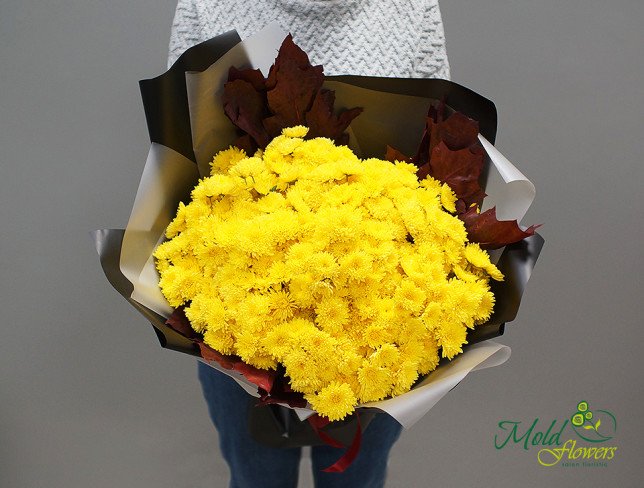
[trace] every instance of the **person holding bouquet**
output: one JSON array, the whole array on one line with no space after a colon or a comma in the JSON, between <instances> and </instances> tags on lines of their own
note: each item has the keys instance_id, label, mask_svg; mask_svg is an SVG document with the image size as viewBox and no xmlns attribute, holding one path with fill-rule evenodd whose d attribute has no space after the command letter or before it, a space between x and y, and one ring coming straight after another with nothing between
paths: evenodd
<instances>
[{"instance_id":1,"label":"person holding bouquet","mask_svg":"<svg viewBox=\"0 0 644 488\"><path fill-rule=\"evenodd\" d=\"M168 61L168 67L189 47L234 28L243 39L252 35L271 22L277 22L309 55L313 64L322 64L327 75L347 74L392 77L449 79L450 75L441 16L437 0L258 0L251 2L228 0L179 0L172 28ZM301 448L271 448L256 442L248 432L247 423L248 413L255 402L234 380L199 362L199 377L211 417L218 431L221 451L231 471L230 488L289 488L297 486ZM355 488L384 486L388 456L391 448L400 435L401 425L384 412L375 416L364 433L360 452L352 464L341 474L321 471L338 459L338 449L327 446L313 446L311 452L315 485L320 488L345 487Z\"/></svg>"}]
</instances>

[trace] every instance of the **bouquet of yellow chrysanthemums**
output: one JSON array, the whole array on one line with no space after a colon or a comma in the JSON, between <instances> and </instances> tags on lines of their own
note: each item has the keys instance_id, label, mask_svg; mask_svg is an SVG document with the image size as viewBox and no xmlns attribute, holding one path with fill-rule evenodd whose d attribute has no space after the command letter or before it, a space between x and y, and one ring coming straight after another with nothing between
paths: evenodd
<instances>
[{"instance_id":1,"label":"bouquet of yellow chrysanthemums","mask_svg":"<svg viewBox=\"0 0 644 488\"><path fill-rule=\"evenodd\" d=\"M199 180L188 205L180 204L177 215L165 232L169 239L155 250L161 290L172 307L185 306L184 314L209 347L225 355L236 355L252 367L275 370L281 364L293 390L302 392L315 411L331 420L341 420L358 405L407 392L418 378L436 368L440 355L450 359L462 351L468 329L489 319L495 299L487 281L504 277L477 243L469 243L464 223L455 215L457 197L448 185L428 177L419 182L414 164L373 159L360 160L350 149L327 138L303 139L309 129L299 125L288 129L250 157L234 146L217 154L212 163L212 175Z\"/></svg>"},{"instance_id":2,"label":"bouquet of yellow chrysanthemums","mask_svg":"<svg viewBox=\"0 0 644 488\"><path fill-rule=\"evenodd\" d=\"M311 67L305 54L287 38L267 78L253 67L268 68L266 50L284 37L270 28L242 43L233 32L189 49L165 75L141 83L152 146L127 231L97 231L94 235L104 269L111 283L152 322L164 346L194 354L259 392L261 402L295 406L302 419L314 412L328 421L340 421L365 404L388 412L408 427L470 371L508 358L503 346L473 347L442 369L435 382L429 372L463 352L464 346L501 334L504 322L514 319L522 291L543 243L532 227L522 230L515 221L498 220L494 209L482 210L484 188L502 216L519 220L530 204L535 189L485 138L493 140L496 120L493 104L465 88L443 80L399 80L358 77L323 78L321 67ZM334 101L342 106L361 102L366 113L354 108L335 115ZM401 151L414 152L417 126L415 119L426 125L414 157ZM487 252L508 245L502 255Z\"/></svg>"}]
</instances>

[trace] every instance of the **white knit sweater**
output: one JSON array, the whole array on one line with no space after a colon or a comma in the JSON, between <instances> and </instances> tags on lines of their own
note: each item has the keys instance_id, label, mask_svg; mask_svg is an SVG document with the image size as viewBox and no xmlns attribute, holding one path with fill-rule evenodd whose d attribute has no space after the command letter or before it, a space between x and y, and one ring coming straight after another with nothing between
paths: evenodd
<instances>
[{"instance_id":1,"label":"white knit sweater","mask_svg":"<svg viewBox=\"0 0 644 488\"><path fill-rule=\"evenodd\" d=\"M181 53L191 46L231 29L236 29L243 40L275 20L285 31L292 33L295 42L307 52L313 64L323 64L326 75L349 74L395 77L437 78L449 79L450 73L445 47L444 33L438 0L179 0L172 28L168 66L172 64Z\"/></svg>"}]
</instances>

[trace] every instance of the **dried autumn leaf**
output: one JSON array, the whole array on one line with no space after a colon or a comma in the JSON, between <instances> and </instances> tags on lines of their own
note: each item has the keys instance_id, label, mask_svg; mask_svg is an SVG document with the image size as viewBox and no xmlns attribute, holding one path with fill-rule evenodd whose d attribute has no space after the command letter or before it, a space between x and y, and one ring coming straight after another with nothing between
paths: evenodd
<instances>
[{"instance_id":1,"label":"dried autumn leaf","mask_svg":"<svg viewBox=\"0 0 644 488\"><path fill-rule=\"evenodd\" d=\"M458 198L456 206L458 216L464 221L470 242L478 242L484 249L495 249L521 240L533 234L537 226L532 226L525 231L521 230L516 221L497 221L495 209L479 214L477 209L482 205L485 194L479 182L483 169L485 152L478 139L479 123L459 112L455 112L446 117L446 104L442 101L437 105L432 105L429 109L424 130L415 157L409 158L394 148L388 146L386 157L389 161L406 160L418 165L417 175L420 181L429 176L449 185Z\"/></svg>"},{"instance_id":2,"label":"dried autumn leaf","mask_svg":"<svg viewBox=\"0 0 644 488\"><path fill-rule=\"evenodd\" d=\"M289 34L282 44L274 64L270 69L268 78L264 79L259 70L244 70L230 69L228 81L224 87L224 107L226 115L243 133L235 144L251 154L257 147L264 148L271 139L279 135L284 128L304 124L310 128L307 137L326 137L334 140L336 144L346 144L349 136L345 131L353 119L363 111L359 107L343 111L337 115L334 112L335 92L321 88L324 80L322 66L312 66L306 53L297 46Z\"/></svg>"},{"instance_id":3,"label":"dried autumn leaf","mask_svg":"<svg viewBox=\"0 0 644 488\"><path fill-rule=\"evenodd\" d=\"M232 145L240 149L244 150L247 155L254 154L259 146L251 137L249 134L244 134L235 140Z\"/></svg>"},{"instance_id":4,"label":"dried autumn leaf","mask_svg":"<svg viewBox=\"0 0 644 488\"><path fill-rule=\"evenodd\" d=\"M482 147L477 144L457 150L451 150L442 139L432 150L429 162L429 167L419 167L419 178L427 171L429 175L438 180L449 185L459 199L463 201L468 208L472 204L481 205L485 194L479 182L484 162L484 152Z\"/></svg>"},{"instance_id":5,"label":"dried autumn leaf","mask_svg":"<svg viewBox=\"0 0 644 488\"><path fill-rule=\"evenodd\" d=\"M243 80L252 84L257 92L266 92L265 78L259 69L244 69L240 70L234 67L229 68L228 81Z\"/></svg>"},{"instance_id":6,"label":"dried autumn leaf","mask_svg":"<svg viewBox=\"0 0 644 488\"><path fill-rule=\"evenodd\" d=\"M353 119L363 112L363 108L355 108L341 112L338 116L334 115L334 110L335 94L332 90L320 89L317 94L310 109L305 116L306 120L306 124L309 128L308 136L312 138L317 137L326 137L334 140L335 144L344 145L348 143L348 135L345 131Z\"/></svg>"},{"instance_id":7,"label":"dried autumn leaf","mask_svg":"<svg viewBox=\"0 0 644 488\"><path fill-rule=\"evenodd\" d=\"M444 120L431 117L427 117L427 130L429 134L429 153L442 141L449 149L454 151L470 147L478 144L478 140L479 126L478 122L470 118L459 112L455 112Z\"/></svg>"},{"instance_id":8,"label":"dried autumn leaf","mask_svg":"<svg viewBox=\"0 0 644 488\"><path fill-rule=\"evenodd\" d=\"M185 314L183 305L174 310L170 317L166 320L166 324L171 328L183 336L193 341L202 340L202 335L194 331L188 319Z\"/></svg>"},{"instance_id":9,"label":"dried autumn leaf","mask_svg":"<svg viewBox=\"0 0 644 488\"><path fill-rule=\"evenodd\" d=\"M202 358L208 361L215 361L223 368L240 372L248 381L267 391L271 390L277 374L275 370L261 370L245 363L238 356L230 356L224 355L206 345L203 341L199 341L198 344Z\"/></svg>"},{"instance_id":10,"label":"dried autumn leaf","mask_svg":"<svg viewBox=\"0 0 644 488\"><path fill-rule=\"evenodd\" d=\"M409 157L400 151L396 149L391 146L387 145L386 148L385 160L392 162L399 161L408 162L412 162L412 158ZM419 175L419 179L423 179L420 177Z\"/></svg>"},{"instance_id":11,"label":"dried autumn leaf","mask_svg":"<svg viewBox=\"0 0 644 488\"><path fill-rule=\"evenodd\" d=\"M423 179L429 175L438 180L449 185L455 193L458 199L463 201L468 208L473 202L480 206L485 195L479 181L483 168L484 151L478 140L479 124L460 112L455 112L445 118L446 105L442 101L436 106L430 106L426 119L426 123L416 155L412 158L404 159L415 164L418 168L417 175L419 179ZM405 156L392 148L388 148L387 160L398 159Z\"/></svg>"},{"instance_id":12,"label":"dried autumn leaf","mask_svg":"<svg viewBox=\"0 0 644 488\"><path fill-rule=\"evenodd\" d=\"M495 207L479 214L476 206L472 206L465 212L458 215L460 219L464 222L468 237L471 242L479 243L482 249L497 249L509 244L517 242L527 237L532 236L539 225L532 225L524 231L518 225L517 220L507 221L501 221L497 220Z\"/></svg>"},{"instance_id":13,"label":"dried autumn leaf","mask_svg":"<svg viewBox=\"0 0 644 488\"><path fill-rule=\"evenodd\" d=\"M277 374L275 370L261 370L245 363L239 357L225 355L211 348L203 342L203 336L193 330L182 306L176 308L166 321L167 325L180 334L196 343L199 348L201 357L206 360L211 361L215 361L224 368L234 370L243 374L250 382L267 391L271 391Z\"/></svg>"},{"instance_id":14,"label":"dried autumn leaf","mask_svg":"<svg viewBox=\"0 0 644 488\"><path fill-rule=\"evenodd\" d=\"M445 118L446 105L441 101L439 105L430 107L426 121L426 126L417 156L427 157L426 161L418 161L419 177L424 177L428 174L451 187L457 196L468 208L473 202L480 206L485 195L479 181L483 168L484 151L478 140L479 123L459 112L455 112Z\"/></svg>"},{"instance_id":15,"label":"dried autumn leaf","mask_svg":"<svg viewBox=\"0 0 644 488\"><path fill-rule=\"evenodd\" d=\"M277 375L270 391L261 388L259 389L260 399L260 403L265 405L270 404L287 404L292 407L297 408L306 408L307 403L301 392L294 392L290 387L288 383L289 379L279 374Z\"/></svg>"},{"instance_id":16,"label":"dried autumn leaf","mask_svg":"<svg viewBox=\"0 0 644 488\"><path fill-rule=\"evenodd\" d=\"M234 366L234 361L231 361L229 357L226 356L211 348L201 341L197 343L200 350L200 354L202 358L208 361L215 361L223 367L223 368L232 370Z\"/></svg>"},{"instance_id":17,"label":"dried autumn leaf","mask_svg":"<svg viewBox=\"0 0 644 488\"><path fill-rule=\"evenodd\" d=\"M312 66L306 53L295 44L290 33L283 42L280 48L274 64L271 68L266 82L268 106L273 116L274 121L270 123L271 128L277 125L284 127L306 124L306 114L312 106L315 97L322 86L324 79L322 66ZM279 134L269 134L273 137Z\"/></svg>"},{"instance_id":18,"label":"dried autumn leaf","mask_svg":"<svg viewBox=\"0 0 644 488\"><path fill-rule=\"evenodd\" d=\"M441 99L437 105L433 104L429 107L424 130L416 154L413 159L414 164L420 167L425 164L428 164L430 155L430 123L435 122L443 122L446 109L445 99Z\"/></svg>"},{"instance_id":19,"label":"dried autumn leaf","mask_svg":"<svg viewBox=\"0 0 644 488\"><path fill-rule=\"evenodd\" d=\"M263 125L263 119L267 116L265 96L253 86L251 82L239 78L228 82L224 86L223 103L223 107L226 114L235 125L250 136L259 147L265 147L270 140L269 136Z\"/></svg>"},{"instance_id":20,"label":"dried autumn leaf","mask_svg":"<svg viewBox=\"0 0 644 488\"><path fill-rule=\"evenodd\" d=\"M274 370L265 370L259 369L247 364L240 360L233 364L233 370L242 373L247 380L261 388L267 391L271 391L277 372Z\"/></svg>"}]
</instances>

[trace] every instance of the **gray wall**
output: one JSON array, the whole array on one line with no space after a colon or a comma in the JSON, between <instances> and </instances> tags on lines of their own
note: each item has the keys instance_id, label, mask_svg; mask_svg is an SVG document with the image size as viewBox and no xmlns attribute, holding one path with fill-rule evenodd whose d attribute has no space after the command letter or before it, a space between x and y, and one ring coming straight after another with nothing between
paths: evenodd
<instances>
[{"instance_id":1,"label":"gray wall","mask_svg":"<svg viewBox=\"0 0 644 488\"><path fill-rule=\"evenodd\" d=\"M517 319L502 340L513 348L513 356L506 365L471 375L398 442L390 462L390 487L527 486L641 486L642 426L642 272L642 137L644 105L643 35L644 5L641 0L493 1L445 0L442 6L454 79L494 100L500 113L498 147L532 179L539 193L526 222L545 222L542 232L547 241ZM43 2L2 0L0 7L0 200L1 234L0 261L3 334L0 349L0 487L192 487L225 486L227 471L218 455L191 358L160 349L146 322L109 287L101 272L87 232L93 229L125 225L149 145L136 81L164 71L173 0L110 1L72 0ZM542 468L536 463L536 450L525 451L518 446L497 451L492 444L499 420L563 419L582 398L617 415L616 458L605 468Z\"/></svg>"}]
</instances>

